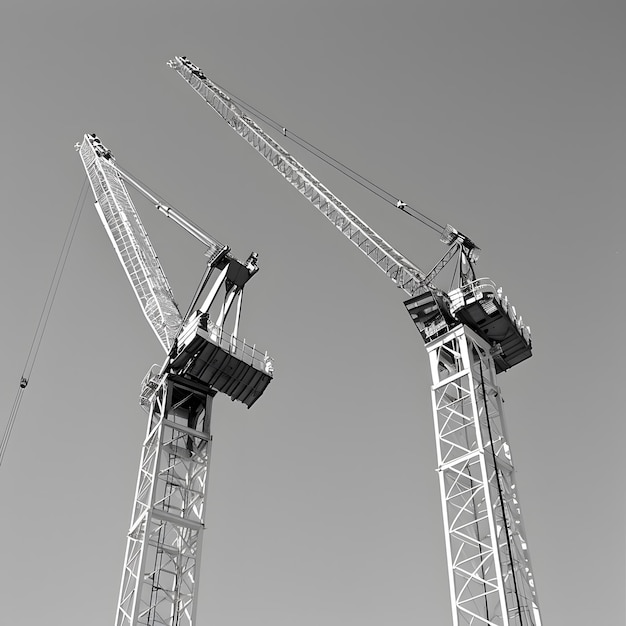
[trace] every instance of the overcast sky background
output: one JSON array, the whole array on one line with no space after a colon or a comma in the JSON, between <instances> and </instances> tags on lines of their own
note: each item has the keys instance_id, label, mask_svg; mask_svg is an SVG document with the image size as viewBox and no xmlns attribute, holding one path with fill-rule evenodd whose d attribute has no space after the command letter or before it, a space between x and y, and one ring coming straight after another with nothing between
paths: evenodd
<instances>
[{"instance_id":1,"label":"overcast sky background","mask_svg":"<svg viewBox=\"0 0 626 626\"><path fill-rule=\"evenodd\" d=\"M626 6L620 1L495 0L190 2L5 2L0 17L2 72L0 176L3 196L1 243L3 355L0 379L4 428L54 267L85 176L73 143L96 131L120 163L243 258L258 250L261 270L246 290L241 334L270 351L276 362L275 381L251 411L223 399L215 404L213 453L199 600L198 624L297 626L451 625L426 354L395 287L211 111L165 63L175 55L186 55L219 83L436 220L455 225L482 246L478 272L500 283L533 332L535 356L500 378L528 538L545 626L623 625L625 580L624 503L624 296L626 164ZM163 359L160 346L146 323L88 197L38 359L0 473L0 600L3 624L111 625L114 615L146 416L137 404L140 381L150 365ZM380 234L426 270L444 253L434 233L294 150L327 185ZM185 308L204 268L203 249L141 201L136 202L179 302Z\"/></svg>"}]
</instances>

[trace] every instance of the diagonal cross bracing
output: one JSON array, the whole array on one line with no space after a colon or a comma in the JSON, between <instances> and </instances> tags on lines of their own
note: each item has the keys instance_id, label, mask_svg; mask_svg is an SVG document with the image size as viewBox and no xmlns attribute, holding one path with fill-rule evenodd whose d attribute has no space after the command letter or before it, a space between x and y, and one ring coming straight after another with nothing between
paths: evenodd
<instances>
[{"instance_id":1,"label":"diagonal cross bracing","mask_svg":"<svg viewBox=\"0 0 626 626\"><path fill-rule=\"evenodd\" d=\"M412 297L426 287L434 288L427 279L426 274L406 257L396 250L364 222L255 122L236 106L228 95L217 85L204 76L189 62L181 57L175 57L169 64L203 99L212 109L267 161L295 188L304 196L341 232L401 288Z\"/></svg>"},{"instance_id":2,"label":"diagonal cross bracing","mask_svg":"<svg viewBox=\"0 0 626 626\"><path fill-rule=\"evenodd\" d=\"M97 200L96 205L99 215L120 260L147 320L164 348L168 353L182 324L182 317L175 302L172 292L159 260L151 244L122 179L113 165L108 160L97 155L89 139L85 136L79 151L94 194Z\"/></svg>"},{"instance_id":3,"label":"diagonal cross bracing","mask_svg":"<svg viewBox=\"0 0 626 626\"><path fill-rule=\"evenodd\" d=\"M134 512L128 539L115 626L194 626L197 588L204 521L205 500L211 444L210 425L211 401L216 392L209 387L189 382L167 373L161 380L152 400L149 422L139 471Z\"/></svg>"},{"instance_id":4,"label":"diagonal cross bracing","mask_svg":"<svg viewBox=\"0 0 626 626\"><path fill-rule=\"evenodd\" d=\"M515 484L512 459L505 435L500 392L495 380L495 367L487 345L469 329L460 325L427 345L433 379L432 395L439 475L454 626L542 626Z\"/></svg>"}]
</instances>

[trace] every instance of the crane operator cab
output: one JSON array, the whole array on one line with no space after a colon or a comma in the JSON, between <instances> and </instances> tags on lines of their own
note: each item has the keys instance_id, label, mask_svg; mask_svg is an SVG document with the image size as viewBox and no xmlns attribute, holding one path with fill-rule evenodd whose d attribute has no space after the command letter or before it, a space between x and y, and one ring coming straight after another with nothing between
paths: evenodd
<instances>
[{"instance_id":1,"label":"crane operator cab","mask_svg":"<svg viewBox=\"0 0 626 626\"><path fill-rule=\"evenodd\" d=\"M491 353L498 373L509 369L532 355L532 344L530 328L524 325L522 317L518 316L514 306L509 304L507 296L503 296L501 288L497 288L494 282L487 278L479 278L448 293L450 304L450 313L460 322L472 329L491 346Z\"/></svg>"},{"instance_id":2,"label":"crane operator cab","mask_svg":"<svg viewBox=\"0 0 626 626\"><path fill-rule=\"evenodd\" d=\"M442 242L457 246L460 256L460 276L459 287L446 293L429 285L424 285L417 295L404 303L426 344L439 337L461 323L470 328L491 346L491 354L498 374L509 369L532 355L532 344L530 328L524 325L521 317L493 281L487 278L476 278L473 265L478 256L478 248L472 241L448 225L442 236Z\"/></svg>"}]
</instances>

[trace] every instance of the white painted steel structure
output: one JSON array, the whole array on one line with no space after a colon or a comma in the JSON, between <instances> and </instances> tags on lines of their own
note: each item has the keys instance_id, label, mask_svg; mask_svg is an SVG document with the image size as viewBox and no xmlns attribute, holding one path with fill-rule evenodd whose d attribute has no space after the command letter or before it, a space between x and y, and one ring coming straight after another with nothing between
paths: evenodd
<instances>
[{"instance_id":1,"label":"white painted steel structure","mask_svg":"<svg viewBox=\"0 0 626 626\"><path fill-rule=\"evenodd\" d=\"M504 428L501 391L496 382L496 370L489 345L467 326L459 325L426 346L433 380L432 398L439 476L451 594L455 626L462 624L498 626L540 626L541 622L513 469L513 463Z\"/></svg>"},{"instance_id":2,"label":"white painted steel structure","mask_svg":"<svg viewBox=\"0 0 626 626\"><path fill-rule=\"evenodd\" d=\"M79 153L88 176L96 201L95 206L107 233L137 297L143 312L165 350L169 351L182 323L182 318L168 282L156 253L143 226L124 183L113 163L111 155L102 145L98 138L85 135Z\"/></svg>"},{"instance_id":3,"label":"white painted steel structure","mask_svg":"<svg viewBox=\"0 0 626 626\"><path fill-rule=\"evenodd\" d=\"M160 381L151 402L147 432L143 445L132 518L128 537L115 626L162 625L192 626L195 622L197 588L199 577L206 494L211 445L210 424L212 400L216 393L210 386L195 383L173 374L166 374Z\"/></svg>"},{"instance_id":4,"label":"white painted steel structure","mask_svg":"<svg viewBox=\"0 0 626 626\"><path fill-rule=\"evenodd\" d=\"M473 280L473 243L451 227L446 227L441 240L451 245L468 271L462 273L459 288L449 293L440 290L431 282L453 254L449 251L428 275L380 237L235 104L224 90L207 78L199 67L185 57L176 57L168 63L230 127L270 163L273 167L410 297L405 304L426 345L433 379L432 398L453 620L454 626L542 626L523 527L510 450L505 436L500 391L495 376L532 355L530 333L501 292L487 279Z\"/></svg>"},{"instance_id":5,"label":"white painted steel structure","mask_svg":"<svg viewBox=\"0 0 626 626\"><path fill-rule=\"evenodd\" d=\"M149 192L116 166L111 154L95 135L85 135L83 142L77 146L96 198L96 207L148 321L168 354L162 368L153 367L143 381L140 402L149 414L147 431L143 446L116 616L116 626L195 626L205 505L211 445L210 421L213 397L219 392L250 407L261 395L273 378L273 363L269 356L237 338L244 285L258 270L255 252L243 263L231 256L228 247L216 241L171 208L163 205ZM196 306L205 288L208 292L202 303L184 320L180 314L158 259L133 205L123 179L132 183L162 211L207 246L208 268L192 306ZM233 329L228 333L224 326L235 302ZM219 272L209 284L214 270Z\"/></svg>"},{"instance_id":6,"label":"white painted steel structure","mask_svg":"<svg viewBox=\"0 0 626 626\"><path fill-rule=\"evenodd\" d=\"M414 295L424 284L427 276L418 267L396 250L364 222L271 137L260 128L252 119L245 115L222 89L204 76L197 66L181 57L177 57L169 63L220 116L243 138L253 147L290 183L330 220L332 224L360 249L384 272L410 295Z\"/></svg>"}]
</instances>

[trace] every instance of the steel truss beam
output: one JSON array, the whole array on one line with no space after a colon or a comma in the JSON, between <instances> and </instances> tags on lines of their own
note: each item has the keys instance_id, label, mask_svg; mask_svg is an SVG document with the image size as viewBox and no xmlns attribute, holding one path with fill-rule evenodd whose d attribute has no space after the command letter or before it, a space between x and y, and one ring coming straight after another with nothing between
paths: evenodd
<instances>
[{"instance_id":1,"label":"steel truss beam","mask_svg":"<svg viewBox=\"0 0 626 626\"><path fill-rule=\"evenodd\" d=\"M127 546L115 626L191 626L195 625L196 597L200 566L202 532L204 527L205 500L211 446L210 423L212 399L216 392L207 386L191 382L170 373L162 379L152 400L146 438L143 445L134 506Z\"/></svg>"},{"instance_id":2,"label":"steel truss beam","mask_svg":"<svg viewBox=\"0 0 626 626\"><path fill-rule=\"evenodd\" d=\"M202 98L205 102L296 189L305 197L340 231L400 287L410 296L414 296L425 287L436 289L428 280L424 272L387 242L362 220L298 161L237 106L223 90L204 75L199 68L184 57L176 57L168 63Z\"/></svg>"},{"instance_id":3,"label":"steel truss beam","mask_svg":"<svg viewBox=\"0 0 626 626\"><path fill-rule=\"evenodd\" d=\"M103 146L96 137L86 134L79 148L81 158L96 200L96 208L113 246L136 295L145 316L166 352L170 350L183 321L169 284L161 266L160 262L141 221L126 187L108 152L108 157L101 156Z\"/></svg>"},{"instance_id":4,"label":"steel truss beam","mask_svg":"<svg viewBox=\"0 0 626 626\"><path fill-rule=\"evenodd\" d=\"M433 378L432 395L440 485L454 626L542 626L519 504L512 460L504 427L501 393L496 383L495 367L487 344L468 328L460 325L426 346Z\"/></svg>"}]
</instances>

